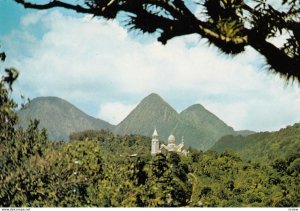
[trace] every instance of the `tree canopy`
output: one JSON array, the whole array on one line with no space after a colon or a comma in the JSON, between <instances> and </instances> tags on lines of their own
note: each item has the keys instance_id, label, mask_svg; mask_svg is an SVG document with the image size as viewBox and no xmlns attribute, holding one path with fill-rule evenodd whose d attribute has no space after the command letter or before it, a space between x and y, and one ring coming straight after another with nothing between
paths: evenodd
<instances>
[{"instance_id":1,"label":"tree canopy","mask_svg":"<svg viewBox=\"0 0 300 211\"><path fill-rule=\"evenodd\" d=\"M159 33L157 40L163 44L174 37L191 34L197 34L208 40L209 44L213 44L226 54L235 55L244 51L246 46L250 46L264 56L268 65L270 70L288 79L300 81L300 4L299 0L279 0L271 2L267 0L203 0L193 1L171 0L85 0L79 1L75 0L71 1L49 0L45 3L38 3L28 0L14 0L27 8L32 8L41 10L59 7L73 10L79 13L90 14L107 19L114 19L122 12L126 14L126 25L129 30L139 30L143 33ZM283 35L287 38L280 47L273 44L270 40L279 39ZM275 2L277 6L273 6Z\"/></svg>"}]
</instances>

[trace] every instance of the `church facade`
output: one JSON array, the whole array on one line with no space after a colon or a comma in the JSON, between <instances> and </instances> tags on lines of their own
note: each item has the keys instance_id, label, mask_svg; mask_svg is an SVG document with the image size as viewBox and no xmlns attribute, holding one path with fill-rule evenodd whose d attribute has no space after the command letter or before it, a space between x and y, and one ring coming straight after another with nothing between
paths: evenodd
<instances>
[{"instance_id":1,"label":"church facade","mask_svg":"<svg viewBox=\"0 0 300 211\"><path fill-rule=\"evenodd\" d=\"M174 135L172 134L169 136L167 145L162 144L160 145L159 141L159 137L156 129L155 129L152 136L151 151L151 155L156 155L154 154L162 153L167 152L165 153L171 152L175 152L179 154L183 154L183 155L187 156L188 152L184 147L184 141L183 136L181 142L178 146L176 143L176 139Z\"/></svg>"}]
</instances>

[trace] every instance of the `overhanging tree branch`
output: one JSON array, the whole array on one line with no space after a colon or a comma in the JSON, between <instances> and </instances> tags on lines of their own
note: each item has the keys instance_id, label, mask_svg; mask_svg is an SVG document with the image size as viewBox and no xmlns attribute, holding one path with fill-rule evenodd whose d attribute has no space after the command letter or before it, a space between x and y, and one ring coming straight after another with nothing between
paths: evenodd
<instances>
[{"instance_id":1,"label":"overhanging tree branch","mask_svg":"<svg viewBox=\"0 0 300 211\"><path fill-rule=\"evenodd\" d=\"M26 8L36 9L41 10L45 10L57 7L61 7L67 9L73 10L79 13L93 14L92 13L92 12L89 8L85 8L79 5L75 5L71 4L56 0L53 0L47 3L43 4L38 4L32 3L22 0L15 0L16 2L21 4Z\"/></svg>"},{"instance_id":2,"label":"overhanging tree branch","mask_svg":"<svg viewBox=\"0 0 300 211\"><path fill-rule=\"evenodd\" d=\"M282 4L289 5L290 9L284 12L278 11L271 6L266 4L264 0L256 0L256 7L252 7L241 0L205 0L203 5L206 10L201 20L186 6L184 1L179 0L85 0L82 5L67 3L57 0L53 0L43 4L36 4L29 1L21 0L14 0L27 8L40 9L48 9L56 7L60 7L73 10L80 13L90 14L108 19L116 18L117 14L122 11L128 13L128 21L127 26L131 29L138 29L145 33L150 33L159 32L158 41L164 44L169 40L175 37L195 33L200 35L216 46L225 53L232 54L237 54L243 51L248 44L264 56L273 71L280 74L288 79L292 78L300 81L300 53L299 46L300 34L299 29L300 21L300 14L296 14L300 9L299 0L282 0ZM283 48L278 48L266 40L269 38L276 38L283 30L289 31L292 35L291 39L287 40Z\"/></svg>"}]
</instances>

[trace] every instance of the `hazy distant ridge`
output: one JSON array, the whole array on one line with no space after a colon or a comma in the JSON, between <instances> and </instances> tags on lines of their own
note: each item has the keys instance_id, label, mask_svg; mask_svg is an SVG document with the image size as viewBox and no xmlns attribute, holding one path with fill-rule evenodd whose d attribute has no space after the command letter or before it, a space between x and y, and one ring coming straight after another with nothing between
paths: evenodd
<instances>
[{"instance_id":1,"label":"hazy distant ridge","mask_svg":"<svg viewBox=\"0 0 300 211\"><path fill-rule=\"evenodd\" d=\"M106 121L94 118L86 114L65 100L55 97L39 97L34 99L23 109L18 112L20 119L20 126L25 127L28 125L29 119L40 119L40 127L48 129L49 138L55 140L68 140L70 133L88 130L93 130L108 129L117 134L135 134L148 136L152 135L154 128L158 130L161 140L166 141L171 132L176 136L177 143L180 143L183 136L186 145L199 149L206 150L213 146L223 135L236 135L241 133L235 131L215 115L207 110L201 104L196 104L189 107L180 113L173 108L162 98L158 95L153 93L143 99L131 113L121 122L116 126L110 124ZM252 132L247 130L247 134Z\"/></svg>"},{"instance_id":2,"label":"hazy distant ridge","mask_svg":"<svg viewBox=\"0 0 300 211\"><path fill-rule=\"evenodd\" d=\"M55 140L68 140L70 132L76 132L85 130L90 129L98 130L103 129L111 129L112 125L107 122L90 116L86 114L68 102L60 98L56 97L39 97L34 99L27 105L25 109L20 110L18 113L20 121L20 125L23 127L27 127L30 119L36 119L40 120L40 128L46 128L48 131L49 138Z\"/></svg>"}]
</instances>

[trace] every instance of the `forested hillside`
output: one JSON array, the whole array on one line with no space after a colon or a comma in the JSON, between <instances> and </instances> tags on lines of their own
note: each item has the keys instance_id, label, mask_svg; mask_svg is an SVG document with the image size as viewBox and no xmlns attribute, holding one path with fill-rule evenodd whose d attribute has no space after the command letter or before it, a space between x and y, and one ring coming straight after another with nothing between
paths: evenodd
<instances>
[{"instance_id":1,"label":"forested hillside","mask_svg":"<svg viewBox=\"0 0 300 211\"><path fill-rule=\"evenodd\" d=\"M292 154L300 152L300 123L292 125L275 132L263 132L250 135L246 136L232 136L230 135L222 137L211 149L219 152L223 152L228 149L236 151L239 156L245 160L258 160L262 161L267 162L271 161L275 159L283 159L288 156Z\"/></svg>"}]
</instances>

